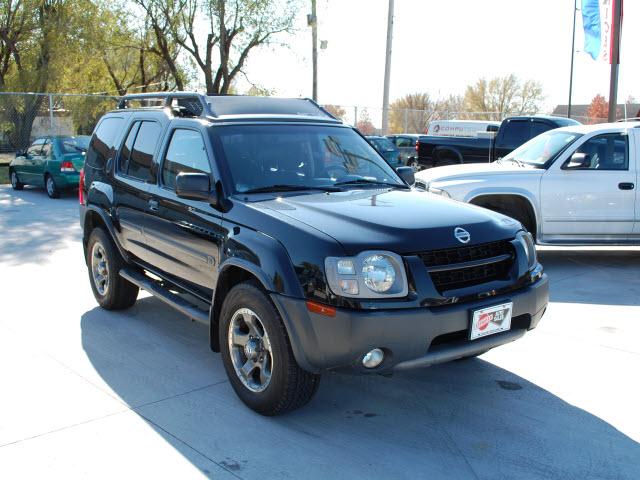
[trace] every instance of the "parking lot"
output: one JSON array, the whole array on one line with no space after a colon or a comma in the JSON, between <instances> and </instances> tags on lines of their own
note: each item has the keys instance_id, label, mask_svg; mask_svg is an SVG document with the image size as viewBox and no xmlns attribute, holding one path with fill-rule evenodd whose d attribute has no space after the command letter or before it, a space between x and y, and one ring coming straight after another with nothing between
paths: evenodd
<instances>
[{"instance_id":1,"label":"parking lot","mask_svg":"<svg viewBox=\"0 0 640 480\"><path fill-rule=\"evenodd\" d=\"M66 477L255 478L640 478L640 343L640 248L541 248L538 253L551 281L551 304L539 327L524 338L474 359L388 376L324 375L319 393L307 407L282 417L265 419L241 404L227 381L219 356L208 349L207 330L143 293L132 310L111 313L98 308L91 292L83 259L76 199L71 193L53 202L42 190L26 188L22 193L0 186L0 478Z\"/></svg>"}]
</instances>

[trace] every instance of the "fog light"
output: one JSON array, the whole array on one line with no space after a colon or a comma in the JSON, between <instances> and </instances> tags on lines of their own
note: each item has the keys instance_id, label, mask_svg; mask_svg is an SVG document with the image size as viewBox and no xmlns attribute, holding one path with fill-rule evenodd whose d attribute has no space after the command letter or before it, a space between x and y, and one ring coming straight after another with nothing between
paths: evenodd
<instances>
[{"instance_id":1,"label":"fog light","mask_svg":"<svg viewBox=\"0 0 640 480\"><path fill-rule=\"evenodd\" d=\"M374 368L380 365L384 359L384 351L378 348L375 348L364 355L362 362L363 366L367 368Z\"/></svg>"}]
</instances>

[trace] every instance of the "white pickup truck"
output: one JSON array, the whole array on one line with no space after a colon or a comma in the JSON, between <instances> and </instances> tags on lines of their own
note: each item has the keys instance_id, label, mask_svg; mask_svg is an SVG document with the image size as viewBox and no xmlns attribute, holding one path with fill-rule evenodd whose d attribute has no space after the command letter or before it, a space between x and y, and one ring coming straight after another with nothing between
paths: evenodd
<instances>
[{"instance_id":1,"label":"white pickup truck","mask_svg":"<svg viewBox=\"0 0 640 480\"><path fill-rule=\"evenodd\" d=\"M536 238L537 243L543 245L568 245L640 244L640 196L636 194L640 164L640 122L627 122L587 126L579 125L555 129L539 135L501 159L489 164L465 164L427 169L416 174L416 186L434 193L494 210L519 220Z\"/></svg>"}]
</instances>

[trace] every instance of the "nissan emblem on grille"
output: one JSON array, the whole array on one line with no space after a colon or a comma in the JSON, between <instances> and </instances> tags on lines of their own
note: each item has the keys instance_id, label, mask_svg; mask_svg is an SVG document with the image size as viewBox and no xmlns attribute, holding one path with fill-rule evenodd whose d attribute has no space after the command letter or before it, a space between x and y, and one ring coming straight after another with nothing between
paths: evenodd
<instances>
[{"instance_id":1,"label":"nissan emblem on grille","mask_svg":"<svg viewBox=\"0 0 640 480\"><path fill-rule=\"evenodd\" d=\"M454 230L454 235L457 240L465 244L469 242L471 238L469 232L464 229L460 227L456 227Z\"/></svg>"}]
</instances>

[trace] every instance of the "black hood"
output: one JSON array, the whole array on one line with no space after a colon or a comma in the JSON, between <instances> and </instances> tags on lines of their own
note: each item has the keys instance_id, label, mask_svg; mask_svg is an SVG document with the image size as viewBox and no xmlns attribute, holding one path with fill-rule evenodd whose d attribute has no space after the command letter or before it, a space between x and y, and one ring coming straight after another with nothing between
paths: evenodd
<instances>
[{"instance_id":1,"label":"black hood","mask_svg":"<svg viewBox=\"0 0 640 480\"><path fill-rule=\"evenodd\" d=\"M467 231L472 239L466 244L471 245L512 238L521 227L518 222L505 216L471 205L451 200L434 194L413 190L368 189L337 192L285 196L256 203L253 205L266 213L271 210L273 215L291 218L310 226L332 237L343 246L346 254L351 255L367 249L389 250L401 254L415 253L429 250L455 247L464 245L454 237L454 229L459 226Z\"/></svg>"}]
</instances>

